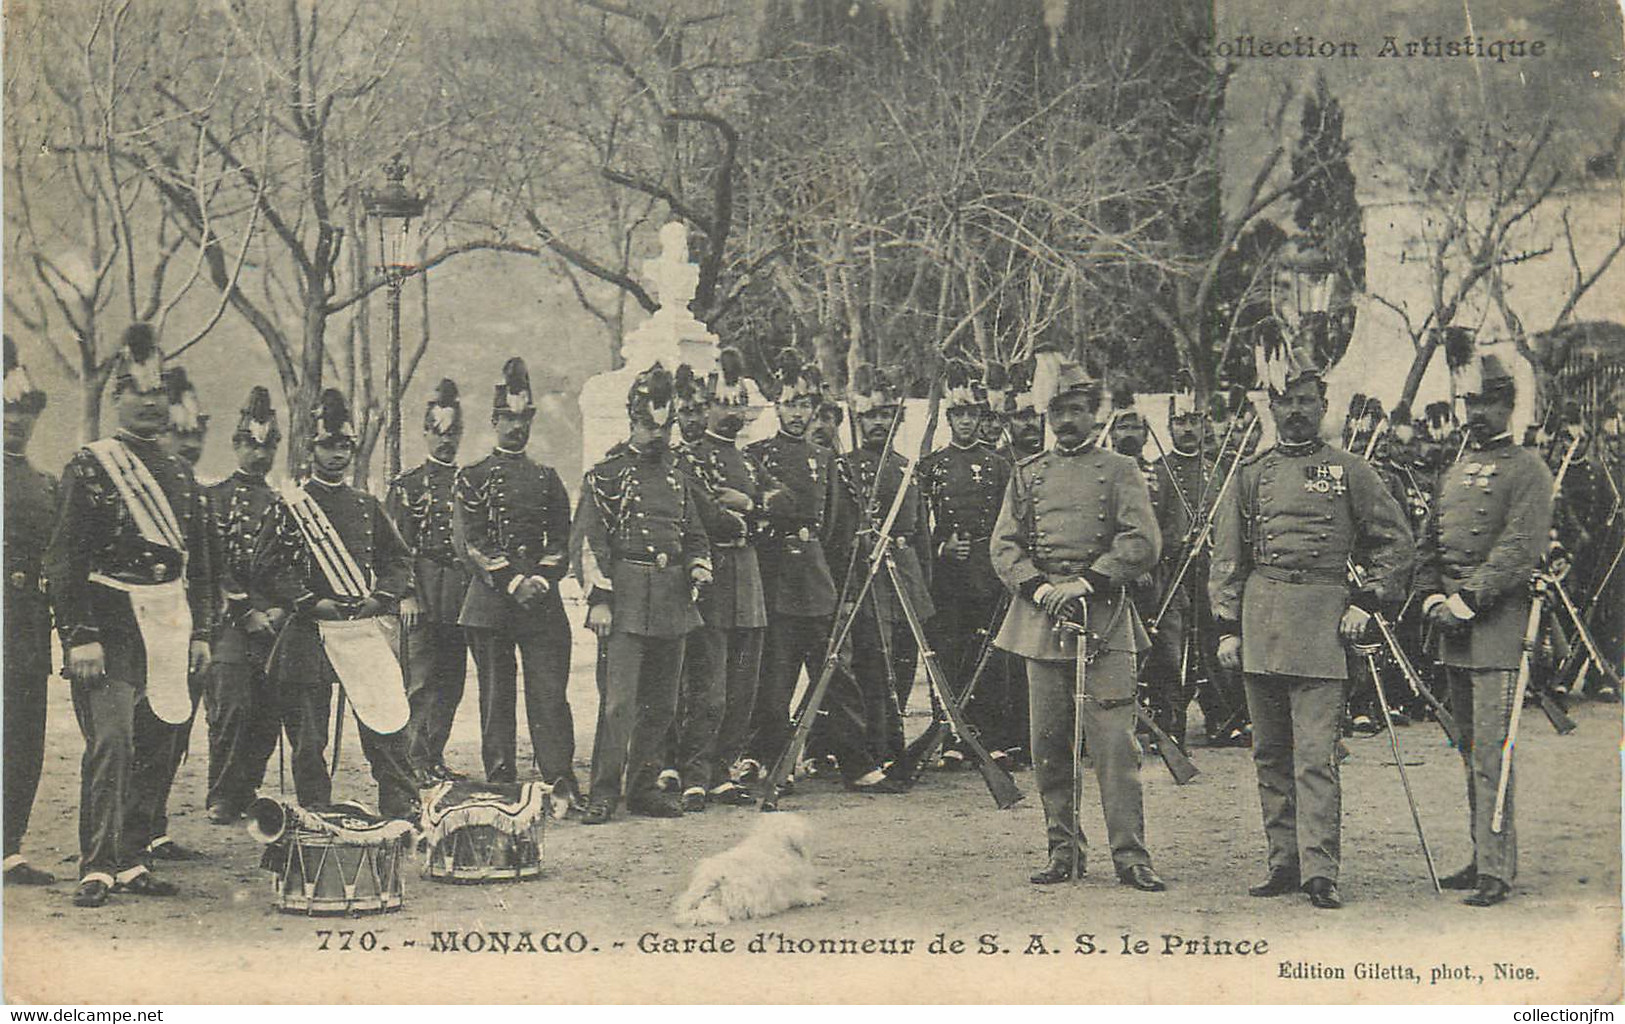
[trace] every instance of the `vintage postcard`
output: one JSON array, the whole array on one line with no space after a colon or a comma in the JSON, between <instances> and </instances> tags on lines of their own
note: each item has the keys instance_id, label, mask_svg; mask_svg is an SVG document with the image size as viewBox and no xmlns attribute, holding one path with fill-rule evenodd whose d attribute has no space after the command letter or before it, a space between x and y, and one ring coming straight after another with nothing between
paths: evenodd
<instances>
[{"instance_id":1,"label":"vintage postcard","mask_svg":"<svg viewBox=\"0 0 1625 1024\"><path fill-rule=\"evenodd\" d=\"M285 0L7 0L4 23L4 998L13 1004L858 1003L1613 1004L1621 999L1621 676L1625 654L1625 17L1613 2L1243 0Z\"/></svg>"}]
</instances>

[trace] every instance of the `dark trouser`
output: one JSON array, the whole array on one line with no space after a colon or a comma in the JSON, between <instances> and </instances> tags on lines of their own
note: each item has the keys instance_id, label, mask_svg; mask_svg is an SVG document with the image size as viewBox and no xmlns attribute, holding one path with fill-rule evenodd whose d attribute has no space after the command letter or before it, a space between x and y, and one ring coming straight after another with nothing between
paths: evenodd
<instances>
[{"instance_id":1,"label":"dark trouser","mask_svg":"<svg viewBox=\"0 0 1625 1024\"><path fill-rule=\"evenodd\" d=\"M1025 713L1017 718L1007 653L991 649L989 630L997 630L999 623L991 620L1000 603L999 593L950 592L941 587L932 596L937 611L927 630L937 659L956 697L962 698L972 681L981 652L988 646L988 660L976 690L964 707L964 716L990 751L1022 748L1028 742ZM1025 696L1023 692L1019 708L1025 709ZM1024 692L1025 679L1019 678Z\"/></svg>"},{"instance_id":2,"label":"dark trouser","mask_svg":"<svg viewBox=\"0 0 1625 1024\"><path fill-rule=\"evenodd\" d=\"M412 767L420 772L444 763L444 751L465 689L468 643L463 627L450 623L423 620L405 633L405 668L410 717L407 729L407 758ZM509 736L514 731L510 709ZM531 706L527 692L527 709Z\"/></svg>"},{"instance_id":3,"label":"dark trouser","mask_svg":"<svg viewBox=\"0 0 1625 1024\"><path fill-rule=\"evenodd\" d=\"M730 768L741 755L747 741L760 673L764 629L719 629L704 627L689 633L685 654L677 732L677 765L684 786L709 788L727 780Z\"/></svg>"},{"instance_id":4,"label":"dark trouser","mask_svg":"<svg viewBox=\"0 0 1625 1024\"><path fill-rule=\"evenodd\" d=\"M866 732L882 760L896 759L904 750L904 734L901 714L912 687L916 648L906 623L899 614L895 621L880 621L868 611L859 614L852 630L852 669L862 698Z\"/></svg>"},{"instance_id":5,"label":"dark trouser","mask_svg":"<svg viewBox=\"0 0 1625 1024\"><path fill-rule=\"evenodd\" d=\"M653 791L662 763L669 733L676 718L679 686L685 654L686 636L652 637L613 631L607 642L607 662L600 694L600 713L594 745L590 778L590 800L614 806L624 791L634 801Z\"/></svg>"},{"instance_id":6,"label":"dark trouser","mask_svg":"<svg viewBox=\"0 0 1625 1024\"><path fill-rule=\"evenodd\" d=\"M261 662L255 660L213 664L205 701L209 730L209 786L205 804L210 807L221 807L230 812L241 812L251 803L264 780L267 764L275 749L281 725L279 711Z\"/></svg>"},{"instance_id":7,"label":"dark trouser","mask_svg":"<svg viewBox=\"0 0 1625 1024\"><path fill-rule=\"evenodd\" d=\"M803 667L808 672L809 686L814 685L822 669L832 624L828 617L811 617L772 613L764 636L760 685L752 718L748 755L769 769L785 751L790 739L790 704ZM843 776L852 781L874 769L881 762L868 734L863 693L849 673L838 667L832 676L821 705L818 727L814 729L825 747L838 758Z\"/></svg>"},{"instance_id":8,"label":"dark trouser","mask_svg":"<svg viewBox=\"0 0 1625 1024\"><path fill-rule=\"evenodd\" d=\"M1206 733L1212 737L1223 727L1240 727L1248 722L1248 712L1245 684L1241 673L1224 668L1217 661L1217 630L1207 592L1208 568L1205 559L1200 559L1187 571L1183 588L1191 598L1184 623L1190 646L1186 708L1193 696L1202 713Z\"/></svg>"},{"instance_id":9,"label":"dark trouser","mask_svg":"<svg viewBox=\"0 0 1625 1024\"><path fill-rule=\"evenodd\" d=\"M325 758L335 677L324 661L319 680L278 680L276 685L282 699L282 721L288 737L290 761L298 802L307 808L327 804L332 801L332 788ZM417 790L406 758L404 730L381 735L360 722L349 710L347 701L345 719L355 723L361 747L378 787L378 812L387 817L412 817L417 805Z\"/></svg>"},{"instance_id":10,"label":"dark trouser","mask_svg":"<svg viewBox=\"0 0 1625 1024\"><path fill-rule=\"evenodd\" d=\"M131 653L124 644L104 636L103 646L108 655L108 675L93 685L74 681L71 691L76 718L85 741L79 799L80 878L100 877L109 883L136 870L146 840L144 831L132 829L131 769L135 751L138 702L143 710L146 702L131 681ZM148 710L148 719L158 721Z\"/></svg>"},{"instance_id":11,"label":"dark trouser","mask_svg":"<svg viewBox=\"0 0 1625 1024\"><path fill-rule=\"evenodd\" d=\"M550 783L571 775L574 757L574 725L567 697L571 649L569 626L561 606L555 601L536 611L523 629L507 630L469 627L469 645L474 655L480 691L482 758L488 782L513 782L517 777L516 720L518 661L523 661L527 725L536 761L544 782Z\"/></svg>"},{"instance_id":12,"label":"dark trouser","mask_svg":"<svg viewBox=\"0 0 1625 1024\"><path fill-rule=\"evenodd\" d=\"M131 805L127 825L145 847L168 838L168 801L176 775L189 751L191 735L205 686L205 676L189 673L188 686L191 703L191 713L183 724L171 725L158 718L144 700L135 708L134 757L131 768Z\"/></svg>"},{"instance_id":13,"label":"dark trouser","mask_svg":"<svg viewBox=\"0 0 1625 1024\"><path fill-rule=\"evenodd\" d=\"M1035 781L1044 807L1048 850L1066 849L1075 832L1080 850L1087 847L1074 804L1074 754L1072 747L1075 710L1075 664L1028 659L1026 663L1030 692ZM1137 865L1150 865L1150 858L1144 844L1145 828L1140 777L1141 751L1134 737L1135 717L1131 699L1110 702L1112 707L1090 698L1083 702L1083 733L1096 778L1114 866L1120 872Z\"/></svg>"},{"instance_id":14,"label":"dark trouser","mask_svg":"<svg viewBox=\"0 0 1625 1024\"><path fill-rule=\"evenodd\" d=\"M5 660L4 670L3 759L4 857L20 854L42 770L47 712L47 673L36 659L24 658L20 650L13 650Z\"/></svg>"},{"instance_id":15,"label":"dark trouser","mask_svg":"<svg viewBox=\"0 0 1625 1024\"><path fill-rule=\"evenodd\" d=\"M1337 882L1340 866L1341 790L1336 748L1340 733L1344 685L1343 680L1248 673L1245 678L1248 703L1253 725L1253 752L1271 871L1295 872L1304 880L1318 877Z\"/></svg>"},{"instance_id":16,"label":"dark trouser","mask_svg":"<svg viewBox=\"0 0 1625 1024\"><path fill-rule=\"evenodd\" d=\"M1517 674L1502 670L1447 667L1450 690L1449 703L1460 730L1459 748L1465 768L1471 833L1474 850L1474 866L1479 874L1510 884L1516 879L1517 847L1514 813L1515 771L1508 781L1502 833L1492 831L1494 805L1501 775L1501 755L1509 723L1509 699Z\"/></svg>"},{"instance_id":17,"label":"dark trouser","mask_svg":"<svg viewBox=\"0 0 1625 1024\"><path fill-rule=\"evenodd\" d=\"M1151 646L1145 653L1141 676L1146 689L1150 711L1157 724L1179 743L1185 743L1189 697L1185 688L1185 680L1189 667L1185 631L1185 610L1175 602L1164 615L1157 632L1151 638Z\"/></svg>"}]
</instances>

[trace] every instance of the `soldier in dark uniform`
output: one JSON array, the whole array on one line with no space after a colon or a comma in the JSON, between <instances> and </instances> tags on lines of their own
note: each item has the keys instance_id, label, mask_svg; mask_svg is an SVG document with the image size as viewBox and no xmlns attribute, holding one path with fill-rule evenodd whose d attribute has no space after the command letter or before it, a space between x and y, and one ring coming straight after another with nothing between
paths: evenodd
<instances>
[{"instance_id":1,"label":"soldier in dark uniform","mask_svg":"<svg viewBox=\"0 0 1625 1024\"><path fill-rule=\"evenodd\" d=\"M776 435L748 446L745 453L784 489L785 500L771 507L757 546L767 614L760 680L742 778L751 781L760 766L774 764L790 742L790 703L803 668L811 681L821 673L836 611L837 587L833 572L845 572L847 563L829 554L838 484L833 451L811 440L809 427L829 402L816 367L804 365L794 350L786 350L779 358L779 389L775 405L779 428ZM837 759L847 787L868 793L898 793L904 788L879 770L880 756L868 737L863 697L849 671L849 642L831 679L814 735Z\"/></svg>"},{"instance_id":2,"label":"soldier in dark uniform","mask_svg":"<svg viewBox=\"0 0 1625 1024\"><path fill-rule=\"evenodd\" d=\"M1450 681L1450 702L1461 730L1459 745L1465 768L1474 861L1440 882L1448 889L1473 889L1464 902L1484 908L1505 901L1517 874L1517 839L1514 821L1514 779L1508 780L1503 831L1492 830L1492 813L1501 779L1501 754L1510 720L1510 701L1524 696L1513 692L1531 603L1530 582L1549 546L1553 477L1537 453L1514 445L1507 430L1515 400L1514 380L1495 356L1477 357L1470 339L1447 348L1447 356L1466 404L1468 448L1441 478L1434 514L1423 537L1419 589L1426 594L1423 612L1438 635L1438 655Z\"/></svg>"},{"instance_id":3,"label":"soldier in dark uniform","mask_svg":"<svg viewBox=\"0 0 1625 1024\"><path fill-rule=\"evenodd\" d=\"M879 753L886 759L895 759L903 752L902 710L907 707L918 651L900 602L907 599L921 624L928 624L936 612L917 552L926 537L918 488L910 481L891 529L891 551L904 592L900 596L889 573L883 569L876 577L865 602L859 606L852 634L852 670L863 692L869 737L880 742ZM867 566L874 532L886 517L903 482L908 460L887 445L901 416L901 392L884 374L860 366L854 373L850 400L859 430L860 449L836 457L837 493L829 548L835 564L844 566L854 559L860 567Z\"/></svg>"},{"instance_id":4,"label":"soldier in dark uniform","mask_svg":"<svg viewBox=\"0 0 1625 1024\"><path fill-rule=\"evenodd\" d=\"M608 645L605 684L592 760L590 794L583 824L607 823L624 791L631 813L674 818L684 813L675 798L655 788L675 717L687 635L701 623L694 598L712 579L709 547L701 517L702 493L680 468L669 446L674 400L672 374L658 363L636 377L627 397L631 437L586 473L574 528L580 535L581 583L589 602L587 625Z\"/></svg>"},{"instance_id":5,"label":"soldier in dark uniform","mask_svg":"<svg viewBox=\"0 0 1625 1024\"><path fill-rule=\"evenodd\" d=\"M191 622L186 670L206 671L216 590L209 571L206 502L186 463L163 452L162 436L168 424L169 405L162 376L162 356L150 325L138 322L126 330L113 388L120 429L115 436L79 449L64 471L57 525L45 557L45 572L79 724L86 741L80 788L80 883L73 901L81 907L102 906L111 891L160 896L173 895L175 885L156 879L142 861L149 817L137 809L151 806L165 760L157 756L171 730L155 734L136 712L156 692L172 696L186 681L149 676L149 653L180 642L171 632L180 609L176 585L180 580ZM143 606L175 604L143 622L134 603L139 595ZM167 658L158 662L169 673L181 671ZM145 770L134 771L138 756Z\"/></svg>"},{"instance_id":6,"label":"soldier in dark uniform","mask_svg":"<svg viewBox=\"0 0 1625 1024\"><path fill-rule=\"evenodd\" d=\"M1075 620L1085 604L1089 643L1094 646L1081 697L1082 732L1097 778L1114 867L1121 883L1145 891L1165 890L1145 847L1139 747L1134 738L1135 658L1148 642L1126 592L1127 585L1153 569L1160 555L1160 536L1144 480L1132 459L1106 451L1095 443L1099 385L1068 359L1053 373L1057 393L1044 405L1057 442L1049 451L1022 459L1015 467L991 540L992 563L1013 598L996 642L1002 648L1026 659L1031 706L1034 767L1045 815L1049 862L1030 877L1033 884L1053 884L1072 878L1074 855L1082 870L1087 849L1074 802L1076 753L1073 746L1077 696L1077 636L1057 628L1063 620Z\"/></svg>"},{"instance_id":7,"label":"soldier in dark uniform","mask_svg":"<svg viewBox=\"0 0 1625 1024\"><path fill-rule=\"evenodd\" d=\"M327 554L347 552L361 573L360 596L341 592L301 532L290 504L299 495L286 493L270 507L255 546L250 579L250 601L258 607L280 609L288 616L267 671L272 689L280 697L297 797L306 808L331 803L331 782L325 759L333 690L338 679L324 649L317 622L393 616L412 583L410 553L377 498L344 482L356 449L356 432L346 401L336 389L326 389L312 417L311 476L302 489L331 525ZM360 745L379 789L378 810L385 817L410 818L417 816L417 784L407 763L403 732L379 733L357 718Z\"/></svg>"},{"instance_id":8,"label":"soldier in dark uniform","mask_svg":"<svg viewBox=\"0 0 1625 1024\"><path fill-rule=\"evenodd\" d=\"M239 468L229 477L206 489L221 553L220 576L226 609L214 636L211 678L204 697L210 729L209 785L206 802L211 823L229 825L238 819L255 797L281 730L280 705L266 678L265 665L286 613L262 600L257 607L249 593L255 542L276 494L267 481L279 445L280 433L267 388L252 387L232 439Z\"/></svg>"},{"instance_id":9,"label":"soldier in dark uniform","mask_svg":"<svg viewBox=\"0 0 1625 1024\"><path fill-rule=\"evenodd\" d=\"M445 764L445 749L465 688L468 647L465 633L459 622L469 584L469 573L454 544L455 487L459 470L456 461L464 426L456 383L443 378L426 406L423 429L427 451L423 464L398 476L389 489L386 508L413 556L413 590L400 604L407 693L410 711L406 742L407 760L420 778L446 780L461 777Z\"/></svg>"},{"instance_id":10,"label":"soldier in dark uniform","mask_svg":"<svg viewBox=\"0 0 1625 1024\"><path fill-rule=\"evenodd\" d=\"M57 479L33 467L25 453L35 425L46 404L46 393L36 388L19 360L12 337L4 336L4 550L6 574L4 613L4 762L3 799L4 883L42 885L56 882L55 876L29 864L21 851L43 765L47 715L51 620L41 559L54 524Z\"/></svg>"},{"instance_id":11,"label":"soldier in dark uniform","mask_svg":"<svg viewBox=\"0 0 1625 1024\"><path fill-rule=\"evenodd\" d=\"M763 582L755 544L771 511L789 506L789 497L775 479L734 443L745 423L749 399L737 350L725 347L719 355L720 370L707 380L684 385L686 366L679 367L677 394L693 389L702 407L707 430L677 449L680 464L709 500L703 516L711 549L713 583L702 592L699 609L704 624L688 636L678 721L678 761L685 811L703 811L708 799L738 803L750 801L749 792L729 783L732 766L744 755L759 681L763 637L767 622Z\"/></svg>"},{"instance_id":12,"label":"soldier in dark uniform","mask_svg":"<svg viewBox=\"0 0 1625 1024\"><path fill-rule=\"evenodd\" d=\"M932 645L955 693L963 694L970 683L982 644L990 643L1004 591L988 556L988 543L1012 465L982 442L981 425L992 416L984 386L973 378L968 366L949 364L943 401L951 436L949 444L925 457L916 471L930 526L931 596L937 613L931 624ZM1026 744L1025 721L1012 721L1007 674L995 673L991 662L966 709L966 716L995 760L1005 761ZM942 755L947 766L964 760L964 751L952 746Z\"/></svg>"},{"instance_id":13,"label":"soldier in dark uniform","mask_svg":"<svg viewBox=\"0 0 1625 1024\"><path fill-rule=\"evenodd\" d=\"M193 672L187 680L192 714L180 725L167 725L153 717L150 707L139 706L135 714L144 721L136 727L138 734L150 736L155 742L138 745L132 770L134 776L153 779L153 785L141 787L135 812L137 819L145 819L145 858L181 861L202 859L204 855L175 841L168 833L168 801L178 769L188 755L197 710L204 698L210 674ZM205 447L209 417L202 412L198 395L183 366L166 366L163 375L170 408L169 426L163 436L163 447L167 453L181 460L195 473ZM217 533L211 521L206 531L207 548L190 556L207 559L213 578L222 557ZM211 721L208 725L211 752L216 728ZM207 773L212 781L215 771L211 763ZM212 512L206 505L205 512L212 520Z\"/></svg>"},{"instance_id":14,"label":"soldier in dark uniform","mask_svg":"<svg viewBox=\"0 0 1625 1024\"><path fill-rule=\"evenodd\" d=\"M1351 453L1329 447L1318 436L1326 410L1324 382L1309 357L1288 352L1265 361L1278 444L1246 461L1222 498L1216 515L1210 595L1220 634L1218 656L1227 668L1244 670L1253 728L1253 752L1268 848L1269 878L1249 891L1256 896L1277 896L1303 888L1316 908L1335 909L1343 905L1337 885L1340 863L1341 795L1337 754L1347 665L1343 643L1359 641L1373 612L1385 604L1396 607L1404 594L1415 553L1404 515L1369 464ZM1364 567L1366 586L1350 589L1349 562Z\"/></svg>"},{"instance_id":15,"label":"soldier in dark uniform","mask_svg":"<svg viewBox=\"0 0 1625 1024\"><path fill-rule=\"evenodd\" d=\"M527 726L542 779L570 802L579 803L579 787L574 774L574 726L567 696L572 641L557 584L569 570L570 514L568 493L555 470L525 455L536 411L526 364L517 357L508 360L494 392L492 419L497 444L489 455L458 473L456 521L473 572L459 620L468 630L479 679L483 762L488 782L513 782L516 777L516 649L524 664Z\"/></svg>"},{"instance_id":16,"label":"soldier in dark uniform","mask_svg":"<svg viewBox=\"0 0 1625 1024\"><path fill-rule=\"evenodd\" d=\"M1187 699L1183 691L1186 666L1185 631L1189 602L1187 589L1182 582L1151 640L1141 672L1150 711L1159 725L1177 742L1185 743ZM1162 538L1183 538L1190 532L1190 520L1185 497L1164 461L1147 461L1144 450L1150 430L1134 405L1133 391L1117 390L1113 396L1114 414L1109 434L1113 450L1134 460L1144 478ZM1161 606L1182 558L1181 545L1165 542L1160 562L1148 573L1131 583L1128 591L1142 620L1150 624Z\"/></svg>"}]
</instances>

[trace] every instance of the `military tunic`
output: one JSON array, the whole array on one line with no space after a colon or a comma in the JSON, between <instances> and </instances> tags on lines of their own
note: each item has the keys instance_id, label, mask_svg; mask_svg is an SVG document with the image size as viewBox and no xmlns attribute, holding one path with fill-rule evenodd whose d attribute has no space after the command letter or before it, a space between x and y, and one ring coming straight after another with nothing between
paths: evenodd
<instances>
[{"instance_id":1,"label":"military tunic","mask_svg":"<svg viewBox=\"0 0 1625 1024\"><path fill-rule=\"evenodd\" d=\"M836 525L835 509L839 484L833 451L809 440L781 433L750 445L745 451L784 489L784 500L770 507L757 544L767 613L760 682L745 751L750 758L768 767L782 754L790 739L790 704L802 670L814 681L822 669L838 598L827 546ZM815 735L839 758L843 775L854 780L879 763L879 753L870 746L865 717L863 697L850 673L843 668L832 675ZM847 564L841 560L836 568L844 574Z\"/></svg>"},{"instance_id":2,"label":"military tunic","mask_svg":"<svg viewBox=\"0 0 1625 1024\"><path fill-rule=\"evenodd\" d=\"M989 556L989 540L1012 469L1010 462L979 442L965 448L953 443L922 459L918 474L930 528L931 592L936 613L931 625L932 644L957 694L968 688L984 638L990 643L1004 591ZM988 749L1003 751L1026 746L1025 693L1018 701L1011 692L1011 676L1001 656L990 662L965 712ZM949 548L954 539L970 544L969 556L961 561Z\"/></svg>"},{"instance_id":3,"label":"military tunic","mask_svg":"<svg viewBox=\"0 0 1625 1024\"><path fill-rule=\"evenodd\" d=\"M557 472L522 453L496 448L485 458L461 470L457 475L455 528L472 574L457 620L467 629L479 679L483 762L488 782L510 782L516 779L517 661L524 663L527 726L543 780L550 784L563 780L573 789L574 729L567 694L571 649L569 628L557 584L569 570L570 508L568 495ZM541 576L547 590L527 608L514 596L521 580Z\"/></svg>"},{"instance_id":4,"label":"military tunic","mask_svg":"<svg viewBox=\"0 0 1625 1024\"><path fill-rule=\"evenodd\" d=\"M43 557L53 529L57 484L55 478L33 467L24 455L6 452L4 486L4 555L5 563L4 634L4 817L3 821L5 868L9 869L20 855L43 765L48 696L51 616L43 572Z\"/></svg>"},{"instance_id":5,"label":"military tunic","mask_svg":"<svg viewBox=\"0 0 1625 1024\"><path fill-rule=\"evenodd\" d=\"M1435 507L1422 541L1418 585L1426 609L1443 600L1470 613L1460 628L1439 631L1438 654L1450 684L1450 700L1460 728L1459 749L1464 763L1476 872L1512 884L1517 873L1517 842L1514 811L1515 777L1508 780L1502 833L1491 830L1494 803L1501 779L1501 753L1510 716L1507 702L1520 659L1532 598L1529 584L1547 551L1552 512L1553 476L1536 452L1515 446L1505 434L1480 446L1470 448L1441 476Z\"/></svg>"},{"instance_id":6,"label":"military tunic","mask_svg":"<svg viewBox=\"0 0 1625 1024\"><path fill-rule=\"evenodd\" d=\"M1135 656L1148 642L1125 591L1128 584L1153 569L1161 553L1161 538L1144 479L1134 460L1089 444L1070 451L1058 447L1021 460L1014 469L990 541L992 564L1013 598L995 643L1027 660L1034 768L1045 814L1048 847L1052 852L1073 843L1086 848L1074 805L1073 749L1077 635L1062 631L1033 598L1041 585L1084 579L1094 588L1086 600L1091 651L1086 669L1082 727L1097 779L1114 865L1119 872L1151 862L1144 844L1144 813L1139 777L1140 749L1134 738Z\"/></svg>"},{"instance_id":7,"label":"military tunic","mask_svg":"<svg viewBox=\"0 0 1625 1024\"><path fill-rule=\"evenodd\" d=\"M1221 634L1240 634L1249 708L1253 719L1253 753L1272 872L1337 881L1340 868L1341 792L1336 750L1343 708L1347 661L1338 631L1341 618L1351 604L1370 610L1397 605L1404 595L1414 558L1411 535L1403 513L1374 469L1360 457L1315 440L1295 445L1280 444L1245 461L1217 510L1209 594ZM1368 583L1359 591L1350 590L1348 564L1363 566Z\"/></svg>"},{"instance_id":8,"label":"military tunic","mask_svg":"<svg viewBox=\"0 0 1625 1024\"><path fill-rule=\"evenodd\" d=\"M676 762L684 787L710 789L727 780L730 767L743 755L756 695L767 615L756 541L774 507L787 507L790 498L779 483L730 439L708 433L676 450L680 463L708 499L725 487L750 497L755 506L743 515L730 512L707 499L701 509L712 553L713 583L703 591L698 609L705 624L688 638L678 719Z\"/></svg>"},{"instance_id":9,"label":"military tunic","mask_svg":"<svg viewBox=\"0 0 1625 1024\"><path fill-rule=\"evenodd\" d=\"M330 803L331 787L325 757L333 684L337 681L322 645L314 613L318 602L331 599L343 607L348 598L337 592L316 563L285 500L271 504L256 542L250 576L250 601L290 613L266 672L282 703L283 725L289 740L291 766L298 799L306 807ZM371 583L371 597L383 607L382 615L392 616L411 586L411 555L378 499L358 488L311 479L303 487L329 519L339 540ZM416 805L416 785L407 761L403 734L379 734L358 720L359 741L379 790L378 811L389 817L410 816Z\"/></svg>"},{"instance_id":10,"label":"military tunic","mask_svg":"<svg viewBox=\"0 0 1625 1024\"><path fill-rule=\"evenodd\" d=\"M88 449L79 450L64 470L57 525L45 558L45 575L63 651L95 641L103 645L106 680L72 684L75 712L87 744L81 767L80 812L81 877L125 882L146 870L138 862L163 803L175 730L158 719L145 704L146 664L143 641L126 592L90 579L94 573L135 587L165 583L184 576L192 620L192 641L209 641L216 595L209 558L205 500L187 464L165 453L158 442L121 431L117 440L151 472L177 520L186 551L177 551L144 538L104 468Z\"/></svg>"},{"instance_id":11,"label":"military tunic","mask_svg":"<svg viewBox=\"0 0 1625 1024\"><path fill-rule=\"evenodd\" d=\"M254 546L269 508L278 499L265 478L238 471L206 490L221 555L221 589L225 597L225 609L212 646L211 674L205 696L210 732L208 806L239 814L253 801L280 733L281 717L275 693L269 688L265 668L274 636L251 633L247 627L250 611L257 610L248 596Z\"/></svg>"},{"instance_id":12,"label":"military tunic","mask_svg":"<svg viewBox=\"0 0 1625 1024\"><path fill-rule=\"evenodd\" d=\"M454 544L455 486L459 467L430 457L421 465L401 474L390 486L386 502L388 513L412 554L413 581L412 594L420 611L418 621L403 633L403 665L410 711L406 742L408 759L418 773L435 770L444 764L445 748L465 687L468 646L466 636L458 621L469 584L469 573Z\"/></svg>"},{"instance_id":13,"label":"military tunic","mask_svg":"<svg viewBox=\"0 0 1625 1024\"><path fill-rule=\"evenodd\" d=\"M647 451L625 444L586 473L574 528L580 537L582 585L591 605L610 604L613 627L607 645L605 688L592 759L591 799L613 806L624 791L634 804L652 794L675 715L687 634L702 623L693 595L693 570L711 567L710 549L701 518L702 495L664 445Z\"/></svg>"}]
</instances>

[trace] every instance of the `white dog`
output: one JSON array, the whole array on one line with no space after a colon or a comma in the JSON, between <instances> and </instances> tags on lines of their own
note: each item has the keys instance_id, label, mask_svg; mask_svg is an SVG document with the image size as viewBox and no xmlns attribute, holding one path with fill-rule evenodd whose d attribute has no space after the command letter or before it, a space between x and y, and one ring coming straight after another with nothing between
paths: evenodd
<instances>
[{"instance_id":1,"label":"white dog","mask_svg":"<svg viewBox=\"0 0 1625 1024\"><path fill-rule=\"evenodd\" d=\"M798 906L821 904L827 895L817 884L809 843L810 830L805 819L795 814L764 814L752 833L735 847L702 860L697 866L688 889L675 901L674 910L677 923L690 926L720 925L733 921L770 916Z\"/></svg>"}]
</instances>

